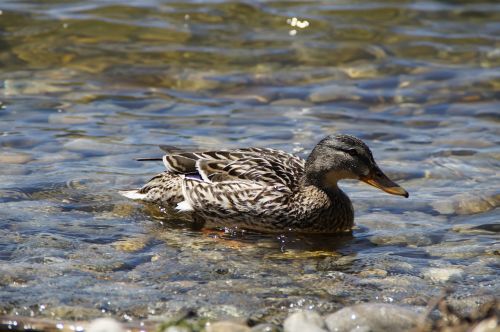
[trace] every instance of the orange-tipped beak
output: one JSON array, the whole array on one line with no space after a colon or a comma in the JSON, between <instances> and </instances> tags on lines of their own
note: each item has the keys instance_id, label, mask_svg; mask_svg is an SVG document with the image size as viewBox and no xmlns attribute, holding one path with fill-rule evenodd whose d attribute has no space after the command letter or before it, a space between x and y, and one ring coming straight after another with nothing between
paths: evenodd
<instances>
[{"instance_id":1,"label":"orange-tipped beak","mask_svg":"<svg viewBox=\"0 0 500 332\"><path fill-rule=\"evenodd\" d=\"M391 180L378 168L373 170L365 177L360 178L360 180L366 183L382 190L390 194L403 196L407 198L410 196L407 191Z\"/></svg>"}]
</instances>

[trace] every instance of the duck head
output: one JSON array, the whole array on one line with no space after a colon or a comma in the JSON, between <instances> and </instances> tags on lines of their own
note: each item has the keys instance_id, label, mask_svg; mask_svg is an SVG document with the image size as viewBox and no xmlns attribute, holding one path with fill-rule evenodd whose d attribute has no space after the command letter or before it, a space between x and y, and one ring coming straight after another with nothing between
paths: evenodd
<instances>
[{"instance_id":1,"label":"duck head","mask_svg":"<svg viewBox=\"0 0 500 332\"><path fill-rule=\"evenodd\" d=\"M391 194L407 197L409 196L408 192L390 179L385 175L376 163L370 150L364 142L354 136L346 135L330 135L321 140L316 146L306 160L305 173L306 182L317 186L326 190L337 189L337 181L344 179L357 179Z\"/></svg>"}]
</instances>

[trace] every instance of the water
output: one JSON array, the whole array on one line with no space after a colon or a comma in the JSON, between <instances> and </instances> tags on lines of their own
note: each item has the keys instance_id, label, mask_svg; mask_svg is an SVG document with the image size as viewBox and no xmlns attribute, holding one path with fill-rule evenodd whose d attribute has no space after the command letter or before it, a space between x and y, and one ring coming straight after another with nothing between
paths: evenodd
<instances>
[{"instance_id":1,"label":"water","mask_svg":"<svg viewBox=\"0 0 500 332\"><path fill-rule=\"evenodd\" d=\"M500 5L494 1L477 3L406 1L344 1L172 2L156 0L132 1L3 1L0 7L0 76L1 80L0 139L0 310L3 314L68 319L91 319L108 313L124 321L146 320L192 308L207 318L244 317L257 321L278 322L296 308L313 308L324 314L350 304L367 301L424 305L446 286L464 311L500 293L498 281L499 264L498 207L500 203L499 95L500 87ZM279 148L305 156L321 137L338 132L353 134L367 141L381 167L411 193L409 199L391 196L363 184L345 181L342 186L354 202L357 226L351 236L314 237L219 233L193 230L187 221L165 216L157 207L132 202L118 195L118 190L137 187L163 168L159 163L137 163L133 158L161 156L160 144L208 148L258 146Z\"/></svg>"}]
</instances>

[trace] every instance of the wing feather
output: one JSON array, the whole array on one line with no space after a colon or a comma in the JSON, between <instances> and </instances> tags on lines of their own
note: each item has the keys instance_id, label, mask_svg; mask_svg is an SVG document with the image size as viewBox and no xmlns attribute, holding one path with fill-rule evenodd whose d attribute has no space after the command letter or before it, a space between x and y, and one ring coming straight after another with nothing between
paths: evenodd
<instances>
[{"instance_id":1,"label":"wing feather","mask_svg":"<svg viewBox=\"0 0 500 332\"><path fill-rule=\"evenodd\" d=\"M205 182L220 182L242 180L247 180L272 184L284 185L292 188L296 186L297 182L302 176L304 168L304 161L300 158L282 151L266 148L247 148L243 149L211 151L203 152L187 152L167 155L162 158L168 171L180 174L194 173L198 172Z\"/></svg>"},{"instance_id":2,"label":"wing feather","mask_svg":"<svg viewBox=\"0 0 500 332\"><path fill-rule=\"evenodd\" d=\"M192 207L196 211L202 212L209 211L223 218L234 216L238 216L242 214L257 215L261 213L271 213L284 206L291 193L288 187L282 185L270 186L263 183L257 183L249 181L230 181L215 183L198 182L190 179L185 179L183 183L183 194L186 202L183 205Z\"/></svg>"}]
</instances>

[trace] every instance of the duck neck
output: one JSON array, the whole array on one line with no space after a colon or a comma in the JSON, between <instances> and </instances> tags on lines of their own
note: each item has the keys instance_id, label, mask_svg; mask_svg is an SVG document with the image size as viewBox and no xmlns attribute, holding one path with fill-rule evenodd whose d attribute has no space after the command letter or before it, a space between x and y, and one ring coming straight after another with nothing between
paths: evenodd
<instances>
[{"instance_id":1,"label":"duck neck","mask_svg":"<svg viewBox=\"0 0 500 332\"><path fill-rule=\"evenodd\" d=\"M338 186L338 182L341 178L339 172L332 171L326 172L319 174L310 173L306 173L303 179L303 184L307 186L310 185L314 186L323 191L331 198L336 197L340 194L343 194L342 190Z\"/></svg>"},{"instance_id":2,"label":"duck neck","mask_svg":"<svg viewBox=\"0 0 500 332\"><path fill-rule=\"evenodd\" d=\"M303 185L308 186L312 186L325 193L330 201L330 204L326 204L321 208L319 213L320 217L314 220L320 220L315 227L319 227L321 229L327 229L336 232L350 230L352 227L354 219L354 212L352 204L349 198L337 185L338 181L331 177L327 179L319 176L304 176L303 181Z\"/></svg>"}]
</instances>

